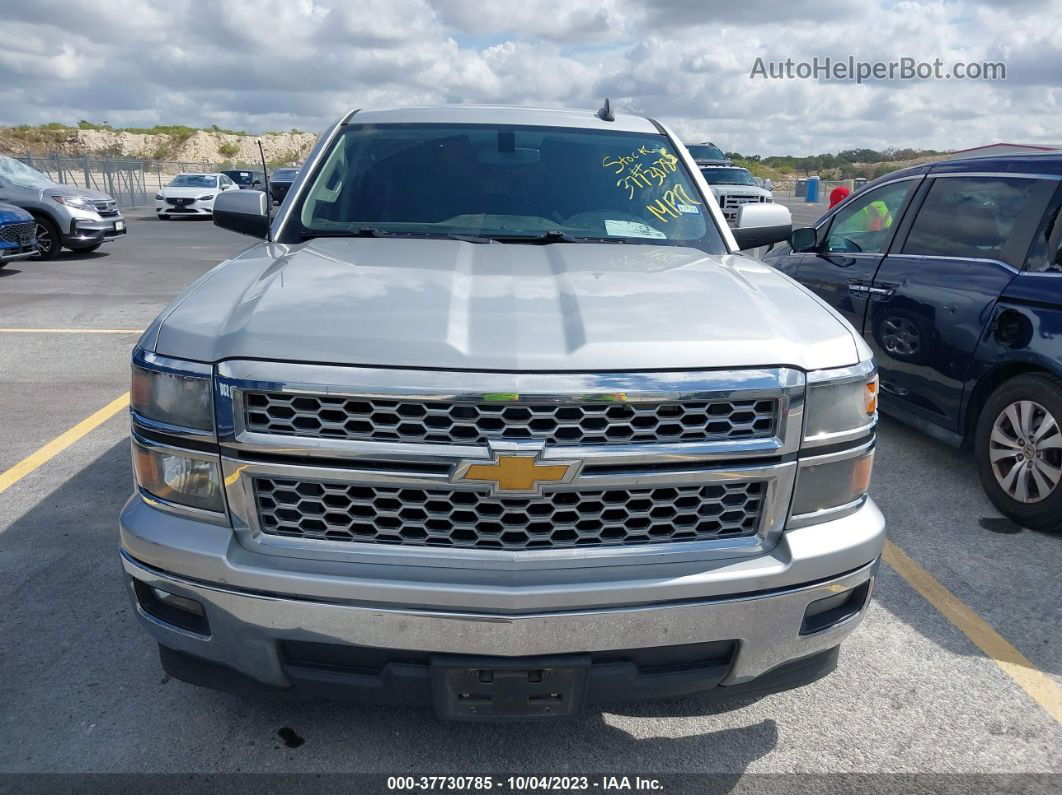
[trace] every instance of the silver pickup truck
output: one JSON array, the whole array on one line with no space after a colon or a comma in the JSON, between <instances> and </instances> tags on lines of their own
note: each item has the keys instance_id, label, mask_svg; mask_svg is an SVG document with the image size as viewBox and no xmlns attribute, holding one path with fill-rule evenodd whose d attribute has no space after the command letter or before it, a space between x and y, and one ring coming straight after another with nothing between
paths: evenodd
<instances>
[{"instance_id":1,"label":"silver pickup truck","mask_svg":"<svg viewBox=\"0 0 1062 795\"><path fill-rule=\"evenodd\" d=\"M789 211L777 204L745 205L731 231L695 164L673 133L652 119L613 113L607 105L597 112L463 106L350 112L322 136L274 218L264 192L236 191L218 196L214 223L263 240L192 283L146 330L133 355L132 442L136 489L120 517L121 559L136 609L171 676L203 686L259 693L432 705L443 718L481 720L570 717L589 704L705 692L704 699L747 698L812 682L836 667L839 643L860 623L868 604L884 539L884 519L867 495L875 443L877 380L871 353L855 332L817 297L776 271L737 252L787 237Z\"/></svg>"}]
</instances>

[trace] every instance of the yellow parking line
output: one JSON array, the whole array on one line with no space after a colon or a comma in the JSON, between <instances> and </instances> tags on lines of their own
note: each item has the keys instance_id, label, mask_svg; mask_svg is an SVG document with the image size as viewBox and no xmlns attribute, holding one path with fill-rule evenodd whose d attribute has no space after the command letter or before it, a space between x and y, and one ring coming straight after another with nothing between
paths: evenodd
<instances>
[{"instance_id":1,"label":"yellow parking line","mask_svg":"<svg viewBox=\"0 0 1062 795\"><path fill-rule=\"evenodd\" d=\"M74 334L137 334L142 333L142 329L107 329L85 328L0 328L0 333L34 333L57 334L69 333Z\"/></svg>"},{"instance_id":2,"label":"yellow parking line","mask_svg":"<svg viewBox=\"0 0 1062 795\"><path fill-rule=\"evenodd\" d=\"M127 392L97 411L19 462L9 469L0 474L0 494L10 487L96 428L104 422L129 405L129 393Z\"/></svg>"},{"instance_id":3,"label":"yellow parking line","mask_svg":"<svg viewBox=\"0 0 1062 795\"><path fill-rule=\"evenodd\" d=\"M1050 678L1039 670L987 622L891 541L886 541L883 559L950 622L961 631L1019 685L1058 722L1062 723L1062 689Z\"/></svg>"}]
</instances>

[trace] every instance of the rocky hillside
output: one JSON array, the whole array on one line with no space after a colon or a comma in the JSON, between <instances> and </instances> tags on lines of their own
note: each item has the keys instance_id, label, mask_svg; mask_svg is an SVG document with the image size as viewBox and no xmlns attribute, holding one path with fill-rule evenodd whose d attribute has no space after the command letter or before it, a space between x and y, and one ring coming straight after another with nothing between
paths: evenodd
<instances>
[{"instance_id":1,"label":"rocky hillside","mask_svg":"<svg viewBox=\"0 0 1062 795\"><path fill-rule=\"evenodd\" d=\"M256 142L261 139L268 163L274 166L299 163L304 159L316 140L316 134L298 131L266 133L260 136L225 131L172 127L154 128L165 132L146 132L93 128L85 129L51 125L36 127L23 125L16 127L0 127L0 153L16 155L31 154L36 157L44 157L55 153L65 157L100 156L210 163L257 163L260 158Z\"/></svg>"}]
</instances>

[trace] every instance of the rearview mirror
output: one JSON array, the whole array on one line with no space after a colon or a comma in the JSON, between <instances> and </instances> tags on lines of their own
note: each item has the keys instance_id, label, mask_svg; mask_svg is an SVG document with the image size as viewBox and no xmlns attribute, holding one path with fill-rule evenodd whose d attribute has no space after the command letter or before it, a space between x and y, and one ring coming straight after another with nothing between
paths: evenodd
<instances>
[{"instance_id":1,"label":"rearview mirror","mask_svg":"<svg viewBox=\"0 0 1062 795\"><path fill-rule=\"evenodd\" d=\"M736 225L732 232L740 250L746 250L776 243L787 239L792 231L792 218L789 209L782 205L771 202L742 204L739 208Z\"/></svg>"},{"instance_id":2,"label":"rearview mirror","mask_svg":"<svg viewBox=\"0 0 1062 795\"><path fill-rule=\"evenodd\" d=\"M214 225L242 234L264 239L270 226L269 205L268 197L264 192L256 190L238 190L234 191L224 191L216 195L213 210Z\"/></svg>"},{"instance_id":3,"label":"rearview mirror","mask_svg":"<svg viewBox=\"0 0 1062 795\"><path fill-rule=\"evenodd\" d=\"M817 231L813 228L800 228L793 231L789 239L790 246L794 252L801 252L814 250L817 245Z\"/></svg>"}]
</instances>

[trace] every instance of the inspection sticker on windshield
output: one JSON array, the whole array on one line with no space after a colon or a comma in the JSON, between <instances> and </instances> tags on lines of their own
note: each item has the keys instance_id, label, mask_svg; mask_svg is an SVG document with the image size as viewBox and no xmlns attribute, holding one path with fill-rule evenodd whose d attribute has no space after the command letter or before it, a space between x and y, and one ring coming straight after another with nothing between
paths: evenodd
<instances>
[{"instance_id":1,"label":"inspection sticker on windshield","mask_svg":"<svg viewBox=\"0 0 1062 795\"><path fill-rule=\"evenodd\" d=\"M677 207L680 213L687 214L697 214L698 212L697 207L691 205L685 204L678 204Z\"/></svg>"},{"instance_id":2,"label":"inspection sticker on windshield","mask_svg":"<svg viewBox=\"0 0 1062 795\"><path fill-rule=\"evenodd\" d=\"M628 237L640 237L661 239L666 238L665 234L643 223L619 220L604 220L606 232L610 235Z\"/></svg>"}]
</instances>

